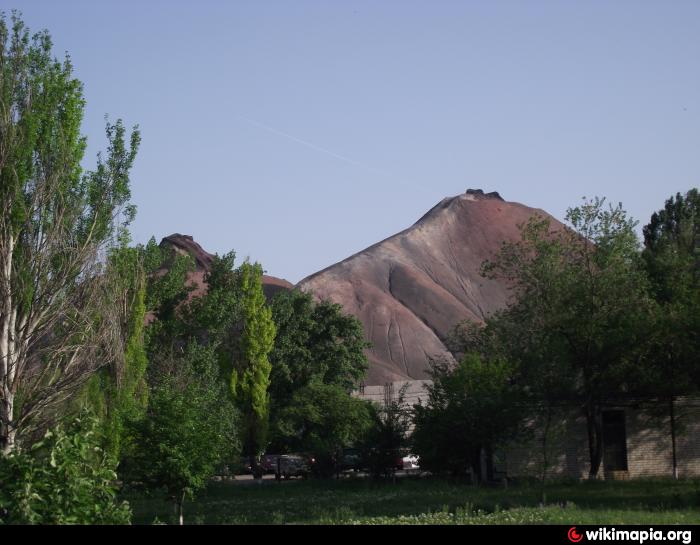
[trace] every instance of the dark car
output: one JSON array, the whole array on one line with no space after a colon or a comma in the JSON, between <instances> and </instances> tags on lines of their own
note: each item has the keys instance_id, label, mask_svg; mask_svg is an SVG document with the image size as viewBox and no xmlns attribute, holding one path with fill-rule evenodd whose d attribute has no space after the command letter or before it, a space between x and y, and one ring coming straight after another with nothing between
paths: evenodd
<instances>
[{"instance_id":1,"label":"dark car","mask_svg":"<svg viewBox=\"0 0 700 545\"><path fill-rule=\"evenodd\" d=\"M264 454L261 460L261 466L265 474L273 474L277 473L277 469L279 454Z\"/></svg>"},{"instance_id":2,"label":"dark car","mask_svg":"<svg viewBox=\"0 0 700 545\"><path fill-rule=\"evenodd\" d=\"M361 450L354 448L344 448L339 466L340 471L352 470L357 472L364 468L364 460Z\"/></svg>"},{"instance_id":3,"label":"dark car","mask_svg":"<svg viewBox=\"0 0 700 545\"><path fill-rule=\"evenodd\" d=\"M311 471L311 467L315 459L304 455L294 454L279 455L277 461L279 472L276 471L276 477L278 480L282 478L287 479L294 477L298 477L307 478Z\"/></svg>"}]
</instances>

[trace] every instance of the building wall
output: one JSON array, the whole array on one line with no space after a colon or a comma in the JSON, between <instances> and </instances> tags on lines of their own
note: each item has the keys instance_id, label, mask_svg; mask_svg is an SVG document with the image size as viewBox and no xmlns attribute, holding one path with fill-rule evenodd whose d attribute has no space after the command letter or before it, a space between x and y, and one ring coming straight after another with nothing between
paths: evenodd
<instances>
[{"instance_id":1,"label":"building wall","mask_svg":"<svg viewBox=\"0 0 700 545\"><path fill-rule=\"evenodd\" d=\"M547 477L587 478L589 468L589 457L587 433L585 418L572 409L559 409L550 419L547 443L543 444L544 431L546 424L544 418L533 419L523 425L524 438L495 453L495 469L512 477L542 477L544 454L546 448L548 463ZM613 473L605 471L605 459L601 464L600 478L629 478L673 476L672 445L668 405L651 405L647 403L614 407L610 409L623 410L626 433L627 471ZM676 424L676 443L678 474L680 478L700 477L700 399L682 399L675 402ZM426 387L430 380L396 382L373 386L366 386L353 395L383 405L387 396L396 399L401 388L406 386L405 405L426 404L428 399Z\"/></svg>"},{"instance_id":2,"label":"building wall","mask_svg":"<svg viewBox=\"0 0 700 545\"><path fill-rule=\"evenodd\" d=\"M673 476L673 463L670 419L666 406L642 404L615 407L624 411L626 432L627 471L614 472L606 471L604 458L600 472L601 478L631 478ZM586 421L573 410L561 411L554 417L547 450L549 463L547 475L553 477L587 478L589 468L589 459ZM676 401L676 452L679 478L700 476L700 405L697 400L687 400ZM500 462L509 476L542 476L544 453L542 440L544 427L543 421L530 421L525 427L531 432L530 437L503 450Z\"/></svg>"}]
</instances>

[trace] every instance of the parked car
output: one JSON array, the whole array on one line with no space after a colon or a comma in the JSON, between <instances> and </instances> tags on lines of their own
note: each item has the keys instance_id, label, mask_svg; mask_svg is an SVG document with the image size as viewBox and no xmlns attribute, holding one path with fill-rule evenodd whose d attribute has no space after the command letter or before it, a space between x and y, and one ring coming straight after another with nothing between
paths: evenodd
<instances>
[{"instance_id":1,"label":"parked car","mask_svg":"<svg viewBox=\"0 0 700 545\"><path fill-rule=\"evenodd\" d=\"M265 474L273 474L277 473L277 463L280 456L279 454L265 454L261 459L261 466Z\"/></svg>"},{"instance_id":2,"label":"parked car","mask_svg":"<svg viewBox=\"0 0 700 545\"><path fill-rule=\"evenodd\" d=\"M360 471L363 467L363 459L362 452L358 449L350 448L343 449L342 457L340 463L340 470L343 471L347 470Z\"/></svg>"},{"instance_id":3,"label":"parked car","mask_svg":"<svg viewBox=\"0 0 700 545\"><path fill-rule=\"evenodd\" d=\"M310 473L314 459L303 455L293 454L289 454L287 455L280 455L278 458L278 464L279 472L276 471L276 477L278 480L282 478L287 479L294 477L298 477L307 478Z\"/></svg>"},{"instance_id":4,"label":"parked car","mask_svg":"<svg viewBox=\"0 0 700 545\"><path fill-rule=\"evenodd\" d=\"M415 455L411 454L406 454L402 459L402 470L411 470L420 469L419 461L419 457Z\"/></svg>"}]
</instances>

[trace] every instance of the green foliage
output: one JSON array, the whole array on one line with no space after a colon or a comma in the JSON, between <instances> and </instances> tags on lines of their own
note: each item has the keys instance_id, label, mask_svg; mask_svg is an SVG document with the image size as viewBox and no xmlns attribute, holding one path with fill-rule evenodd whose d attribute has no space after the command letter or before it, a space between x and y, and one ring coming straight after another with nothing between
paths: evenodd
<instances>
[{"instance_id":1,"label":"green foliage","mask_svg":"<svg viewBox=\"0 0 700 545\"><path fill-rule=\"evenodd\" d=\"M341 305L326 301L320 301L314 308L313 316L314 327L311 331L310 339L310 346L315 358L315 366L318 372L323 372L323 381L328 384L338 384L348 392L356 388L359 382L365 375L368 365L364 351L371 345L366 341L362 324L356 317L344 313Z\"/></svg>"},{"instance_id":2,"label":"green foliage","mask_svg":"<svg viewBox=\"0 0 700 545\"><path fill-rule=\"evenodd\" d=\"M311 332L316 326L313 316L314 303L311 295L295 289L288 292L280 292L273 299L271 305L273 318L277 331L274 347L270 354L270 360L272 365L270 393L273 405L285 405L298 388L307 385L316 374L320 366L313 359L318 352L310 345Z\"/></svg>"},{"instance_id":3,"label":"green foliage","mask_svg":"<svg viewBox=\"0 0 700 545\"><path fill-rule=\"evenodd\" d=\"M290 438L290 447L295 450L310 452L315 456L316 463L313 469L322 476L331 475L335 470L343 448L360 442L371 425L371 410L368 402L352 397L341 386L314 381L295 392L291 403L279 414L279 426L283 433Z\"/></svg>"},{"instance_id":4,"label":"green foliage","mask_svg":"<svg viewBox=\"0 0 700 545\"><path fill-rule=\"evenodd\" d=\"M691 189L684 195L678 194L666 201L665 207L652 215L649 223L644 228L644 250L643 255L656 296L664 302L672 302L683 298L696 296L700 285L700 192L696 189Z\"/></svg>"},{"instance_id":5,"label":"green foliage","mask_svg":"<svg viewBox=\"0 0 700 545\"><path fill-rule=\"evenodd\" d=\"M204 279L207 286L206 293L191 300L188 304L183 306L180 313L183 331L188 335L197 338L200 343L215 346L221 368L227 375L231 375L233 363L240 350L240 338L243 325L241 321L241 293L238 279L239 271L234 269L235 252L231 251L223 256L215 255Z\"/></svg>"},{"instance_id":6,"label":"green foliage","mask_svg":"<svg viewBox=\"0 0 700 545\"><path fill-rule=\"evenodd\" d=\"M230 384L231 391L243 416L244 451L249 456L257 458L262 454L266 444L269 413L269 390L271 366L268 356L273 347L276 331L271 311L266 302L262 287L262 267L258 264L243 263L239 269L238 276L240 295L242 331L240 339L240 348L235 359Z\"/></svg>"},{"instance_id":7,"label":"green foliage","mask_svg":"<svg viewBox=\"0 0 700 545\"><path fill-rule=\"evenodd\" d=\"M257 422L266 423L265 403L260 404L260 391L253 387L248 407L254 406L257 411L235 413L229 384L235 363L242 361L242 338L248 324L243 320L241 308L244 297L240 271L233 269L235 253L231 252L221 257L216 255L205 277L208 289L205 294L187 299L191 289L187 284L187 277L194 267L193 257L164 251L152 240L145 250L146 269L153 272L147 288L147 301L154 313L154 319L147 327L147 350L153 372L149 373L152 393L158 397L149 407L147 419L137 426L139 436L151 436L151 444L160 439L171 453L169 460L161 461L146 480L152 486L167 486L170 494L181 501L183 494L190 494L203 484L210 475L210 468L221 458L221 448L215 446L207 453L206 443L212 441L213 425L225 430L229 449L235 452L238 439L234 427L257 433ZM214 397L208 400L203 397L200 379L179 369L196 367L197 354L206 355L207 383ZM192 427L185 435L187 440L178 444L176 436L182 431L173 420L178 410L186 410L190 421L179 424ZM193 462L200 469L188 467L188 442L203 447L203 452L192 452ZM244 377L245 386L249 386L265 368L254 371L250 367ZM260 331L260 320L253 319L247 335L257 335ZM258 358L256 342L266 339L246 341L249 352ZM253 297L247 308L252 311L258 301ZM139 447L135 456L146 456L147 452ZM207 423L194 424L198 418L205 418ZM245 409L245 400L238 398L241 408ZM134 456L127 464L134 467ZM217 412L217 403L225 413ZM250 278L245 288L251 290ZM226 422L216 422L210 418L217 418Z\"/></svg>"},{"instance_id":8,"label":"green foliage","mask_svg":"<svg viewBox=\"0 0 700 545\"><path fill-rule=\"evenodd\" d=\"M115 467L117 461L100 448L99 421L88 414L84 414L65 429L60 426L46 433L43 439L25 451L16 450L5 457L0 457L0 523L11 524L129 524L132 512L126 502L119 503L116 498L115 483L116 478Z\"/></svg>"},{"instance_id":9,"label":"green foliage","mask_svg":"<svg viewBox=\"0 0 700 545\"><path fill-rule=\"evenodd\" d=\"M182 319L181 312L182 307L192 289L187 282L188 273L194 271L195 265L194 260L191 256L178 253L174 249L164 250L159 247L152 238L144 250L144 264L148 279L145 302L147 310L154 312L156 320L150 324L147 330L147 344L157 351L164 345L171 345L178 339L188 335L188 328Z\"/></svg>"},{"instance_id":10,"label":"green foliage","mask_svg":"<svg viewBox=\"0 0 700 545\"><path fill-rule=\"evenodd\" d=\"M105 447L115 458L119 459L121 449L129 443L125 423L130 420L137 419L143 415L147 404L148 390L146 379L147 358L144 335L146 285L143 264L143 247L129 247L125 244L111 250L108 259L108 272L113 303L118 308L119 328L121 337L124 344L122 357L115 358L109 368L102 369L92 377L85 390L84 401L101 417Z\"/></svg>"},{"instance_id":11,"label":"green foliage","mask_svg":"<svg viewBox=\"0 0 700 545\"><path fill-rule=\"evenodd\" d=\"M24 266L32 268L32 264L26 261L33 251L22 243L60 230L65 237L50 249L54 270L68 268L74 277L80 273L80 263L71 262L71 251L80 248L91 240L106 241L114 232L114 213L123 206L122 226L126 226L133 219L134 207L126 206L130 197L129 176L140 142L139 132L134 130L127 145L125 128L120 120L114 124L106 123L106 134L109 143L107 157L98 156L97 169L83 174L80 164L87 142L79 133L85 104L82 85L72 74L73 67L68 57L62 63L51 57L52 41L47 31L39 32L30 38L28 30L17 16L13 15L10 29L4 16L0 17L0 53L2 80L0 95L4 113L0 118L3 137L3 148L0 157L1 194L13 221L5 227L18 237L17 256ZM39 193L50 188L54 193Z\"/></svg>"},{"instance_id":12,"label":"green foliage","mask_svg":"<svg viewBox=\"0 0 700 545\"><path fill-rule=\"evenodd\" d=\"M270 361L272 365L270 390L271 404L272 440L277 450L290 450L289 438L277 425L279 414L291 405L295 392L315 382L338 386L348 393L353 390L364 376L369 365L364 350L370 345L365 341L363 325L356 317L342 313L341 307L328 301L315 303L311 295L296 289L279 293L272 301L272 314L277 330L274 347L270 354Z\"/></svg>"},{"instance_id":13,"label":"green foliage","mask_svg":"<svg viewBox=\"0 0 700 545\"><path fill-rule=\"evenodd\" d=\"M297 389L306 385L312 380L320 380L327 384L336 384L351 392L364 376L369 364L363 350L369 346L364 337L364 331L361 323L356 317L342 313L342 307L329 301L314 302L312 296L297 289L279 293L272 301L272 311L277 330L274 348L269 357L273 364L271 392L274 400L284 401Z\"/></svg>"},{"instance_id":14,"label":"green foliage","mask_svg":"<svg viewBox=\"0 0 700 545\"><path fill-rule=\"evenodd\" d=\"M145 301L145 287L142 283L136 290L129 320L129 329L124 356L125 367L121 381L118 385L120 398L120 412L128 418L137 418L146 406L148 392L145 378L146 374L147 360L144 341L144 321L146 312Z\"/></svg>"},{"instance_id":15,"label":"green foliage","mask_svg":"<svg viewBox=\"0 0 700 545\"><path fill-rule=\"evenodd\" d=\"M419 455L421 468L436 473L448 472L456 476L465 474L471 470L474 479L481 479L481 456L484 449L494 448L515 437L525 413L522 403L522 390L513 382L518 368L507 360L496 358L486 360L470 352L453 370L445 362L433 362L431 376L434 383L428 387L428 405L415 405L414 410L414 421L415 427L412 438L415 453Z\"/></svg>"},{"instance_id":16,"label":"green foliage","mask_svg":"<svg viewBox=\"0 0 700 545\"><path fill-rule=\"evenodd\" d=\"M125 479L139 482L151 490L163 489L181 508L184 497L193 497L196 492L205 486L220 465L236 456L238 446L235 433L237 416L219 372L216 354L212 348L190 343L181 356L164 353L158 361L152 362L151 377L152 386L147 410L143 419L130 423L134 439L134 447L123 462L123 474Z\"/></svg>"},{"instance_id":17,"label":"green foliage","mask_svg":"<svg viewBox=\"0 0 700 545\"><path fill-rule=\"evenodd\" d=\"M143 248L143 259L144 269L147 275L151 275L157 271L163 264L163 252L156 241L155 237L151 236L147 243ZM153 308L156 306L152 304L148 307Z\"/></svg>"},{"instance_id":18,"label":"green foliage","mask_svg":"<svg viewBox=\"0 0 700 545\"><path fill-rule=\"evenodd\" d=\"M643 257L659 307L655 333L652 338L653 346L652 367L643 386L647 391L662 396L686 395L697 391L700 386L700 367L697 363L700 355L700 194L697 189L692 189L684 196L680 194L667 200L663 209L653 214L649 224L644 227L644 246Z\"/></svg>"}]
</instances>

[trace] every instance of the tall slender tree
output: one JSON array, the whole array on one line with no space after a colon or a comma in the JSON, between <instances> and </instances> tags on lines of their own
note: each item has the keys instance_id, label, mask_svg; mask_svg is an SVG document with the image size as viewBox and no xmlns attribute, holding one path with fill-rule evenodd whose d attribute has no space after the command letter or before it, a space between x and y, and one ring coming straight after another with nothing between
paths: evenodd
<instances>
[{"instance_id":1,"label":"tall slender tree","mask_svg":"<svg viewBox=\"0 0 700 545\"><path fill-rule=\"evenodd\" d=\"M241 412L242 420L242 436L244 453L249 456L253 467L257 471L260 457L265 447L269 422L269 392L271 365L268 356L273 347L276 332L271 310L267 305L262 286L262 267L258 264L251 264L245 261L238 270L239 278L241 325L240 347L234 361L234 368L231 375L231 391Z\"/></svg>"},{"instance_id":2,"label":"tall slender tree","mask_svg":"<svg viewBox=\"0 0 700 545\"><path fill-rule=\"evenodd\" d=\"M47 413L47 409L71 396L85 381L104 358L104 348L115 335L100 257L106 245L133 217L135 209L127 204L130 198L130 172L140 141L139 131L133 131L129 142L122 121L107 125L108 154L98 157L96 170L86 173L80 168L87 140L79 134L84 108L82 85L74 76L70 58L60 62L52 57L52 42L46 30L31 37L23 22L14 14L9 23L4 15L0 17L0 451L7 453L14 449L18 435Z\"/></svg>"}]
</instances>

